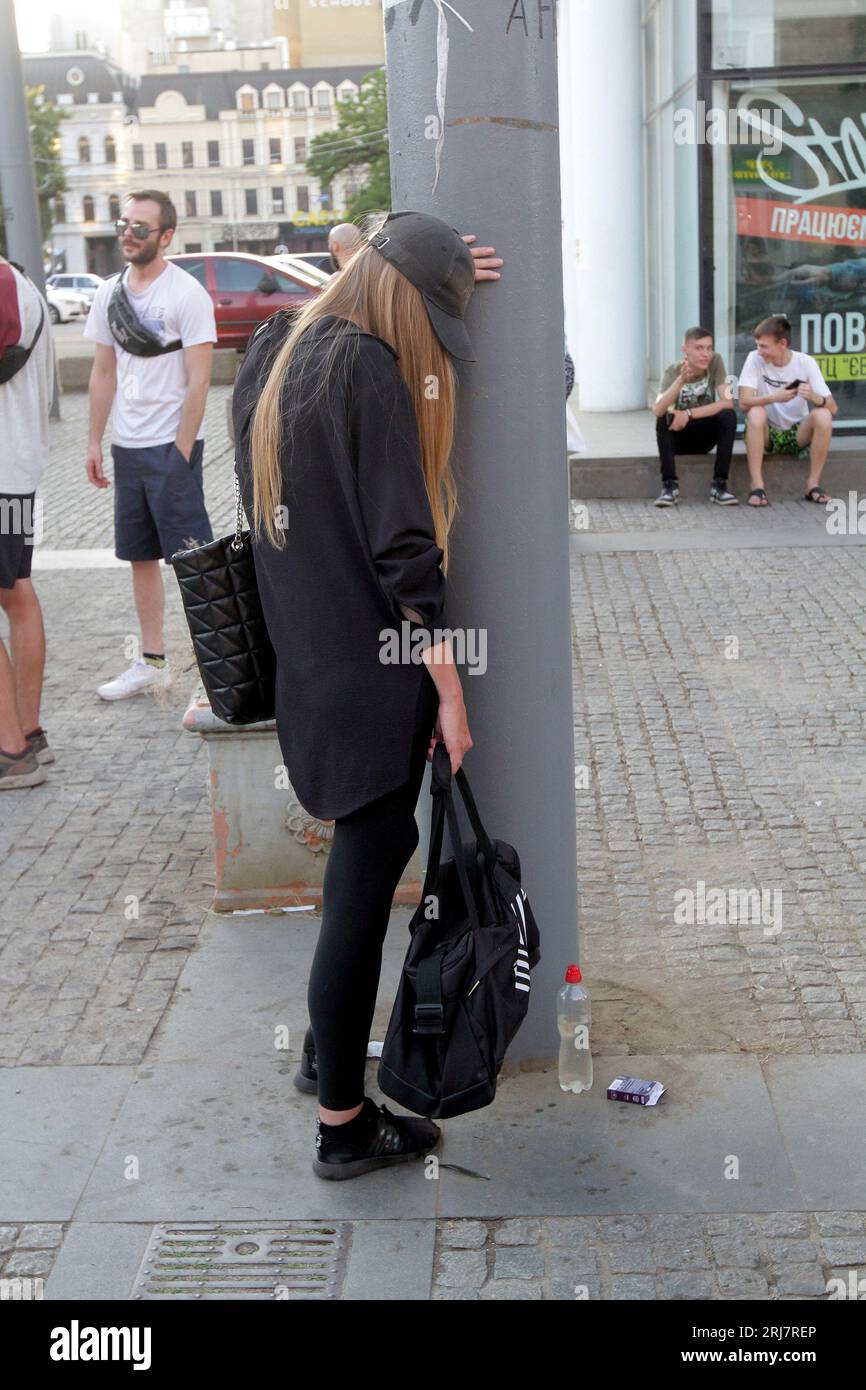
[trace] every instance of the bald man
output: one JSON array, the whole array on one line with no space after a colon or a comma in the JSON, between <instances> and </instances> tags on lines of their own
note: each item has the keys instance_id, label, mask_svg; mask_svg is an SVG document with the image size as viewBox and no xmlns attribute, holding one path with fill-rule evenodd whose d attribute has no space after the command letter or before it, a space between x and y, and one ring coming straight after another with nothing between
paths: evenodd
<instances>
[{"instance_id":1,"label":"bald man","mask_svg":"<svg viewBox=\"0 0 866 1390\"><path fill-rule=\"evenodd\" d=\"M342 269L346 262L357 249L361 242L361 233L356 225L349 223L344 223L336 226L330 232L328 242L329 250L335 262L337 270Z\"/></svg>"}]
</instances>

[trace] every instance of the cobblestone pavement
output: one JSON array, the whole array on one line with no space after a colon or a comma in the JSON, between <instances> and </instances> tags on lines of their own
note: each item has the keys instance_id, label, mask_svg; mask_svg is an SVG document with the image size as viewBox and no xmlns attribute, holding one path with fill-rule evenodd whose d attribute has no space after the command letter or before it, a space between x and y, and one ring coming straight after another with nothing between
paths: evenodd
<instances>
[{"instance_id":1,"label":"cobblestone pavement","mask_svg":"<svg viewBox=\"0 0 866 1390\"><path fill-rule=\"evenodd\" d=\"M813 546L737 550L737 539L756 527L825 527L824 513L803 503L781 503L760 516L688 502L673 514L636 502L589 502L591 528L623 533L677 526L695 535L692 550L581 555L578 543L572 554L576 781L583 960L593 996L593 1051L601 1054L727 1051L841 1053L862 1051L866 1029L866 599L864 547ZM59 756L43 786L17 793L0 835L4 896L0 935L0 1065L135 1064L143 1059L207 918L212 878L205 750L179 723L196 676L180 605L169 575L167 637L176 682L168 696L104 705L93 687L125 666L124 641L136 630L128 573L117 570L45 571L37 576L50 645L43 720ZM862 1213L764 1216L606 1218L441 1223L434 1297L573 1298L578 1283L593 1297L821 1297L829 1277L866 1262ZM69 394L53 434L44 512L46 549L111 547L111 503L81 480L86 398ZM216 388L208 406L205 480L215 533L232 524L231 449L224 429L227 388ZM60 1225L0 1225L0 1274L42 1277L63 1234ZM708 901L718 889L758 893L747 902L753 920L733 920L729 903L717 922ZM731 531L727 550L702 550L702 536L720 526Z\"/></svg>"},{"instance_id":2,"label":"cobblestone pavement","mask_svg":"<svg viewBox=\"0 0 866 1390\"><path fill-rule=\"evenodd\" d=\"M42 719L57 755L44 785L14 793L14 819L6 814L0 839L4 892L0 929L0 1065L126 1063L140 1060L173 992L177 978L208 911L211 833L206 784L206 755L198 737L181 729L180 721L195 679L178 596L168 584L168 654L175 671L175 686L158 700L149 694L115 704L99 701L94 686L128 665L122 645L135 626L129 575L123 570L47 572L37 579L46 622L49 657Z\"/></svg>"},{"instance_id":3,"label":"cobblestone pavement","mask_svg":"<svg viewBox=\"0 0 866 1390\"><path fill-rule=\"evenodd\" d=\"M695 1216L664 1214L543 1219L449 1220L438 1224L432 1298L439 1300L763 1300L815 1300L840 1291L827 1281L841 1278L848 1297L850 1270L861 1278L866 1258L866 1216L859 1212L783 1213Z\"/></svg>"},{"instance_id":4,"label":"cobblestone pavement","mask_svg":"<svg viewBox=\"0 0 866 1390\"><path fill-rule=\"evenodd\" d=\"M577 531L604 532L645 532L678 533L700 530L728 534L735 540L738 533L747 535L799 527L827 531L828 509L803 501L777 501L768 507L760 509L749 507L742 498L739 506L722 507L707 500L687 499L670 508L656 508L649 497L645 500L625 499L590 499L570 503L571 527Z\"/></svg>"}]
</instances>

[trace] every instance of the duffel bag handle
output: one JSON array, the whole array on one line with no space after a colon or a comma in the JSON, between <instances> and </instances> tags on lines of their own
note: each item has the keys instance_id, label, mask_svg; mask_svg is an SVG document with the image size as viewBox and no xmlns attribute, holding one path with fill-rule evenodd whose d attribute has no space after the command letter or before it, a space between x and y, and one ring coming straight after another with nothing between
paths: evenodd
<instances>
[{"instance_id":1,"label":"duffel bag handle","mask_svg":"<svg viewBox=\"0 0 866 1390\"><path fill-rule=\"evenodd\" d=\"M430 849L424 883L422 889L422 902L434 892L434 884L440 864L443 834L443 821L447 817L458 878L472 929L480 930L475 900L467 874L462 851L462 839L453 796L450 757L443 741L437 741L434 747L431 772L431 792L434 804L431 825Z\"/></svg>"},{"instance_id":2,"label":"duffel bag handle","mask_svg":"<svg viewBox=\"0 0 866 1390\"><path fill-rule=\"evenodd\" d=\"M481 820L466 774L461 766L453 777L460 792L477 844L477 849L483 853L488 869L492 874L496 863L496 858L492 843ZM444 742L436 741L432 762L431 793L435 794L439 790L450 794L452 790L452 776L450 758Z\"/></svg>"}]
</instances>

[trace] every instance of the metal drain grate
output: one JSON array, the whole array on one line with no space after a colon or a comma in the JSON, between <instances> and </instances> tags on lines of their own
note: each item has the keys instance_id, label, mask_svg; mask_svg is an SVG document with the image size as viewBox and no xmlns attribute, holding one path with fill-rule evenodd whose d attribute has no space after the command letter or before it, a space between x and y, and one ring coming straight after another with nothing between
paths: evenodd
<instances>
[{"instance_id":1,"label":"metal drain grate","mask_svg":"<svg viewBox=\"0 0 866 1390\"><path fill-rule=\"evenodd\" d=\"M161 1224L154 1227L131 1297L139 1300L172 1298L187 1299L338 1299L345 1273L352 1223L299 1222Z\"/></svg>"}]
</instances>

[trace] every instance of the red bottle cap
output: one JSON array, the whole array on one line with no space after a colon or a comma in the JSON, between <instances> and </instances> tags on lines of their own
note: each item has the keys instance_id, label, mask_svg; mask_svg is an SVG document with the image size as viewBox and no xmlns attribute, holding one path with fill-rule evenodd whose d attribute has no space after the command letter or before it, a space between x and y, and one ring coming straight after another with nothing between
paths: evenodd
<instances>
[{"instance_id":1,"label":"red bottle cap","mask_svg":"<svg viewBox=\"0 0 866 1390\"><path fill-rule=\"evenodd\" d=\"M579 965L572 963L567 968L565 975L565 981L568 983L579 983L583 980Z\"/></svg>"}]
</instances>

